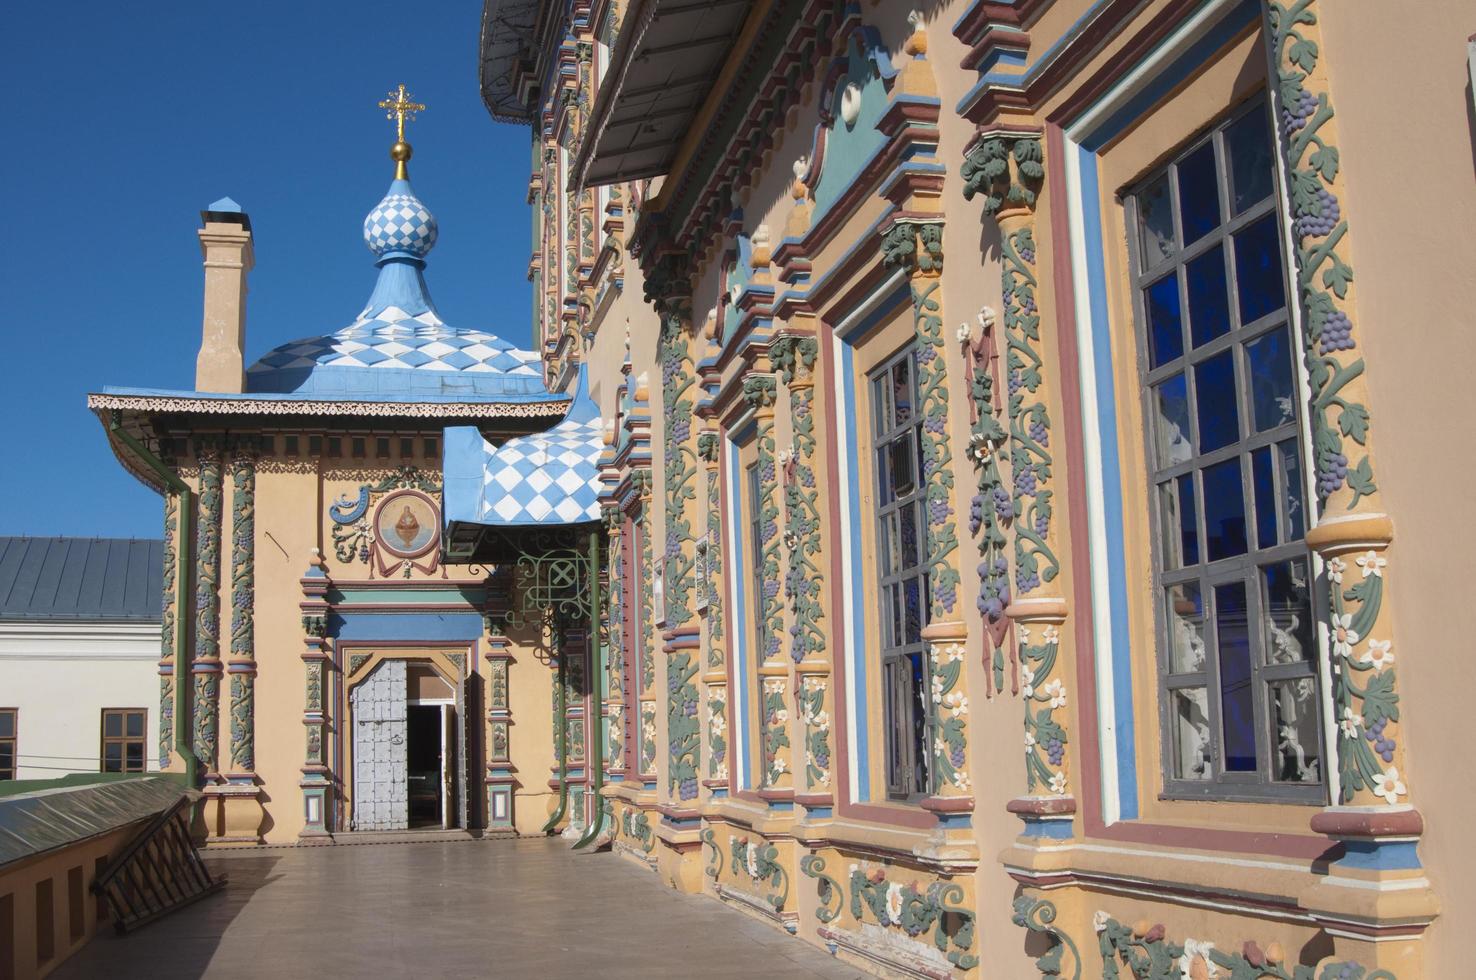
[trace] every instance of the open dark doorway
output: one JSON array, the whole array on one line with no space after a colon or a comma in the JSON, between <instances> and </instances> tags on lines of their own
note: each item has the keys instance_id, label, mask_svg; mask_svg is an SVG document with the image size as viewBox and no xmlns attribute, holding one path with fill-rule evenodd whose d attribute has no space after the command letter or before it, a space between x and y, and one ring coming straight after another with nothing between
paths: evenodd
<instances>
[{"instance_id":1,"label":"open dark doorway","mask_svg":"<svg viewBox=\"0 0 1476 980\"><path fill-rule=\"evenodd\" d=\"M407 748L407 767L409 827L443 826L443 779L445 770L443 764L443 716L447 713L444 705L408 705Z\"/></svg>"}]
</instances>

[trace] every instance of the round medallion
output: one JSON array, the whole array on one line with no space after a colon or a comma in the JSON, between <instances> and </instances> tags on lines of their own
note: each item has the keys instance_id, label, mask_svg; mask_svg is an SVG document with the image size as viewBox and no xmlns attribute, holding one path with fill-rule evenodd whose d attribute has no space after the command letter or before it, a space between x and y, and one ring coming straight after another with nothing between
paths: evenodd
<instances>
[{"instance_id":1,"label":"round medallion","mask_svg":"<svg viewBox=\"0 0 1476 980\"><path fill-rule=\"evenodd\" d=\"M437 546L440 539L440 525L438 509L432 499L416 490L401 490L387 496L379 504L374 516L374 532L378 545L390 554L400 558L415 558L425 554Z\"/></svg>"}]
</instances>

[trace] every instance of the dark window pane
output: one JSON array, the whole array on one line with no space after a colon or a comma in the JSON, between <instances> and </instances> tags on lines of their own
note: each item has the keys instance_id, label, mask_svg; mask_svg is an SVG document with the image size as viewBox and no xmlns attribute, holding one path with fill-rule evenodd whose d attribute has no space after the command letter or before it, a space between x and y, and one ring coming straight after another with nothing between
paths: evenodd
<instances>
[{"instance_id":1,"label":"dark window pane","mask_svg":"<svg viewBox=\"0 0 1476 980\"><path fill-rule=\"evenodd\" d=\"M902 645L921 643L922 617L922 607L920 583L918 579L912 578L903 582L904 631L900 639Z\"/></svg>"},{"instance_id":2,"label":"dark window pane","mask_svg":"<svg viewBox=\"0 0 1476 980\"><path fill-rule=\"evenodd\" d=\"M910 503L900 509L899 514L901 535L900 569L914 568L919 562L919 532L916 517L916 504Z\"/></svg>"},{"instance_id":3,"label":"dark window pane","mask_svg":"<svg viewBox=\"0 0 1476 980\"><path fill-rule=\"evenodd\" d=\"M4 743L0 745L0 770L10 770L14 768L14 747L13 743Z\"/></svg>"},{"instance_id":4,"label":"dark window pane","mask_svg":"<svg viewBox=\"0 0 1476 980\"><path fill-rule=\"evenodd\" d=\"M889 448L886 444L878 448L877 455L878 506L885 506L893 501L895 496L891 481L891 458Z\"/></svg>"},{"instance_id":5,"label":"dark window pane","mask_svg":"<svg viewBox=\"0 0 1476 980\"><path fill-rule=\"evenodd\" d=\"M0 712L0 737L15 737L16 714L12 712Z\"/></svg>"},{"instance_id":6,"label":"dark window pane","mask_svg":"<svg viewBox=\"0 0 1476 980\"><path fill-rule=\"evenodd\" d=\"M1183 352L1183 341L1180 302L1177 275L1172 273L1149 286L1145 293L1145 302L1149 322L1150 354L1151 366L1156 367L1180 357Z\"/></svg>"},{"instance_id":7,"label":"dark window pane","mask_svg":"<svg viewBox=\"0 0 1476 980\"><path fill-rule=\"evenodd\" d=\"M1180 514L1181 553L1184 566L1191 565L1199 563L1199 543L1193 474L1186 474L1178 478L1178 498Z\"/></svg>"},{"instance_id":8,"label":"dark window pane","mask_svg":"<svg viewBox=\"0 0 1476 980\"><path fill-rule=\"evenodd\" d=\"M1218 244L1212 249L1186 264L1186 268L1191 335L1194 347L1199 347L1228 331L1231 327L1223 248Z\"/></svg>"},{"instance_id":9,"label":"dark window pane","mask_svg":"<svg viewBox=\"0 0 1476 980\"><path fill-rule=\"evenodd\" d=\"M881 522L880 563L882 576L895 574L898 549L897 514L888 514L883 517Z\"/></svg>"},{"instance_id":10,"label":"dark window pane","mask_svg":"<svg viewBox=\"0 0 1476 980\"><path fill-rule=\"evenodd\" d=\"M103 772L122 772L122 745L118 743L110 743L104 746Z\"/></svg>"},{"instance_id":11,"label":"dark window pane","mask_svg":"<svg viewBox=\"0 0 1476 980\"><path fill-rule=\"evenodd\" d=\"M1256 745L1249 633L1247 618L1246 588L1244 582L1234 582L1215 587L1216 622L1225 767L1228 772L1253 772L1256 768Z\"/></svg>"},{"instance_id":12,"label":"dark window pane","mask_svg":"<svg viewBox=\"0 0 1476 980\"><path fill-rule=\"evenodd\" d=\"M104 714L104 733L105 737L120 737L122 734L122 718L120 714L116 712L108 712Z\"/></svg>"},{"instance_id":13,"label":"dark window pane","mask_svg":"<svg viewBox=\"0 0 1476 980\"><path fill-rule=\"evenodd\" d=\"M909 429L889 445L892 488L894 495L901 498L912 492L915 486L913 436L913 432Z\"/></svg>"},{"instance_id":14,"label":"dark window pane","mask_svg":"<svg viewBox=\"0 0 1476 980\"><path fill-rule=\"evenodd\" d=\"M903 357L893 367L892 371L895 408L895 425L901 425L911 420L913 413L910 363L911 357Z\"/></svg>"},{"instance_id":15,"label":"dark window pane","mask_svg":"<svg viewBox=\"0 0 1476 980\"><path fill-rule=\"evenodd\" d=\"M143 737L144 717L142 713L130 712L127 716L126 720L127 724L127 735L131 737Z\"/></svg>"},{"instance_id":16,"label":"dark window pane","mask_svg":"<svg viewBox=\"0 0 1476 980\"><path fill-rule=\"evenodd\" d=\"M1152 183L1138 198L1138 202L1144 270L1150 268L1174 251L1174 234L1168 178L1166 173Z\"/></svg>"},{"instance_id":17,"label":"dark window pane","mask_svg":"<svg viewBox=\"0 0 1476 980\"><path fill-rule=\"evenodd\" d=\"M1180 779L1209 780L1213 773L1208 702L1208 695L1203 687L1173 690L1172 703L1174 756L1170 776Z\"/></svg>"},{"instance_id":18,"label":"dark window pane","mask_svg":"<svg viewBox=\"0 0 1476 980\"><path fill-rule=\"evenodd\" d=\"M1272 720L1276 746L1276 760L1273 764L1273 777L1276 781L1315 784L1321 781L1316 681L1311 677L1269 684L1268 697L1273 715ZM1392 749L1388 754L1388 761L1392 761Z\"/></svg>"},{"instance_id":19,"label":"dark window pane","mask_svg":"<svg viewBox=\"0 0 1476 980\"><path fill-rule=\"evenodd\" d=\"M1285 505L1286 527L1287 541L1293 541L1301 539L1305 533L1302 477L1297 439L1293 438L1279 443L1277 449L1283 470L1282 483Z\"/></svg>"},{"instance_id":20,"label":"dark window pane","mask_svg":"<svg viewBox=\"0 0 1476 980\"><path fill-rule=\"evenodd\" d=\"M1177 553L1179 518L1174 481L1168 481L1159 485L1159 505L1160 539L1162 544L1161 567L1165 569L1174 569L1181 564Z\"/></svg>"},{"instance_id":21,"label":"dark window pane","mask_svg":"<svg viewBox=\"0 0 1476 980\"><path fill-rule=\"evenodd\" d=\"M1236 457L1206 468L1201 476L1203 486L1208 559L1214 561L1244 554L1247 549L1246 524L1240 458Z\"/></svg>"},{"instance_id":22,"label":"dark window pane","mask_svg":"<svg viewBox=\"0 0 1476 980\"><path fill-rule=\"evenodd\" d=\"M1180 219L1184 246L1188 246L1220 224L1219 192L1213 143L1207 142L1177 165Z\"/></svg>"},{"instance_id":23,"label":"dark window pane","mask_svg":"<svg viewBox=\"0 0 1476 980\"><path fill-rule=\"evenodd\" d=\"M1279 230L1275 213L1272 212L1235 234L1235 261L1241 325L1249 324L1262 317L1283 308L1285 303Z\"/></svg>"},{"instance_id":24,"label":"dark window pane","mask_svg":"<svg viewBox=\"0 0 1476 980\"><path fill-rule=\"evenodd\" d=\"M1283 326L1247 344L1246 348L1249 366L1255 430L1262 431L1293 421L1295 392L1293 386L1292 365L1286 330Z\"/></svg>"},{"instance_id":25,"label":"dark window pane","mask_svg":"<svg viewBox=\"0 0 1476 980\"><path fill-rule=\"evenodd\" d=\"M922 696L928 689L923 677L923 659L920 653L909 654L912 681L911 690L916 693L910 698L911 712L913 777L910 789L912 793L926 792L929 788L927 781L926 716Z\"/></svg>"},{"instance_id":26,"label":"dark window pane","mask_svg":"<svg viewBox=\"0 0 1476 980\"><path fill-rule=\"evenodd\" d=\"M144 747L142 742L128 742L126 746L125 758L127 771L142 771L144 767Z\"/></svg>"},{"instance_id":27,"label":"dark window pane","mask_svg":"<svg viewBox=\"0 0 1476 980\"><path fill-rule=\"evenodd\" d=\"M1272 451L1271 447L1263 447L1252 452L1252 478L1254 490L1254 503L1256 518L1257 548L1272 548L1277 542L1277 501L1273 481Z\"/></svg>"},{"instance_id":28,"label":"dark window pane","mask_svg":"<svg viewBox=\"0 0 1476 980\"><path fill-rule=\"evenodd\" d=\"M890 430L893 410L891 396L892 392L887 374L875 380L873 384L873 406L875 415L874 426L874 431L880 434Z\"/></svg>"},{"instance_id":29,"label":"dark window pane","mask_svg":"<svg viewBox=\"0 0 1476 980\"><path fill-rule=\"evenodd\" d=\"M1154 422L1157 444L1157 466L1164 467L1189 460L1192 456L1191 438L1187 384L1184 374L1178 374L1153 388Z\"/></svg>"},{"instance_id":30,"label":"dark window pane","mask_svg":"<svg viewBox=\"0 0 1476 980\"><path fill-rule=\"evenodd\" d=\"M1207 453L1233 443L1240 439L1233 350L1228 349L1196 365L1195 372L1196 402L1200 453Z\"/></svg>"},{"instance_id":31,"label":"dark window pane","mask_svg":"<svg viewBox=\"0 0 1476 980\"><path fill-rule=\"evenodd\" d=\"M1314 652L1308 569L1305 559L1294 559L1266 566L1262 570L1265 607L1263 617L1265 628L1263 640L1268 664L1288 664L1310 662Z\"/></svg>"},{"instance_id":32,"label":"dark window pane","mask_svg":"<svg viewBox=\"0 0 1476 980\"><path fill-rule=\"evenodd\" d=\"M1266 197L1272 190L1273 163L1269 139L1269 126L1264 105L1243 116L1225 130L1224 140L1230 167L1232 209L1237 215Z\"/></svg>"},{"instance_id":33,"label":"dark window pane","mask_svg":"<svg viewBox=\"0 0 1476 980\"><path fill-rule=\"evenodd\" d=\"M1201 590L1198 582L1184 582L1166 589L1167 611L1170 633L1170 671L1176 673L1197 672L1205 669L1206 651L1205 620Z\"/></svg>"}]
</instances>

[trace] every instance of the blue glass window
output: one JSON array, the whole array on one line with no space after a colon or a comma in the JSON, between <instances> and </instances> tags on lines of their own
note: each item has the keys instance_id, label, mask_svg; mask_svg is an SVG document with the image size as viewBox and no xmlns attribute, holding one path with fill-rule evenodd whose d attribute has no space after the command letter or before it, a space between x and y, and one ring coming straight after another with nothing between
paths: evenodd
<instances>
[{"instance_id":1,"label":"blue glass window","mask_svg":"<svg viewBox=\"0 0 1476 980\"><path fill-rule=\"evenodd\" d=\"M1306 523L1297 333L1287 318L1286 277L1267 106L1259 101L1236 112L1144 181L1128 203L1140 226L1129 239L1140 321L1150 496L1155 531L1153 596L1157 596L1164 795L1194 798L1325 802L1309 556L1303 539Z\"/></svg>"}]
</instances>

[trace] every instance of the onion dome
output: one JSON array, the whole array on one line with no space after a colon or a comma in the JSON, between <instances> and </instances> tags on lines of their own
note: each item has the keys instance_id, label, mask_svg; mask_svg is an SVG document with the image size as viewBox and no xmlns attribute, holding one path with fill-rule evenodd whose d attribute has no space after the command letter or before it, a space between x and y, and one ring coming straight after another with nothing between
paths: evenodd
<instances>
[{"instance_id":1,"label":"onion dome","mask_svg":"<svg viewBox=\"0 0 1476 980\"><path fill-rule=\"evenodd\" d=\"M415 194L407 179L395 179L385 197L366 216L363 226L364 240L379 261L397 257L422 260L435 244L438 234L438 224L435 217Z\"/></svg>"}]
</instances>

